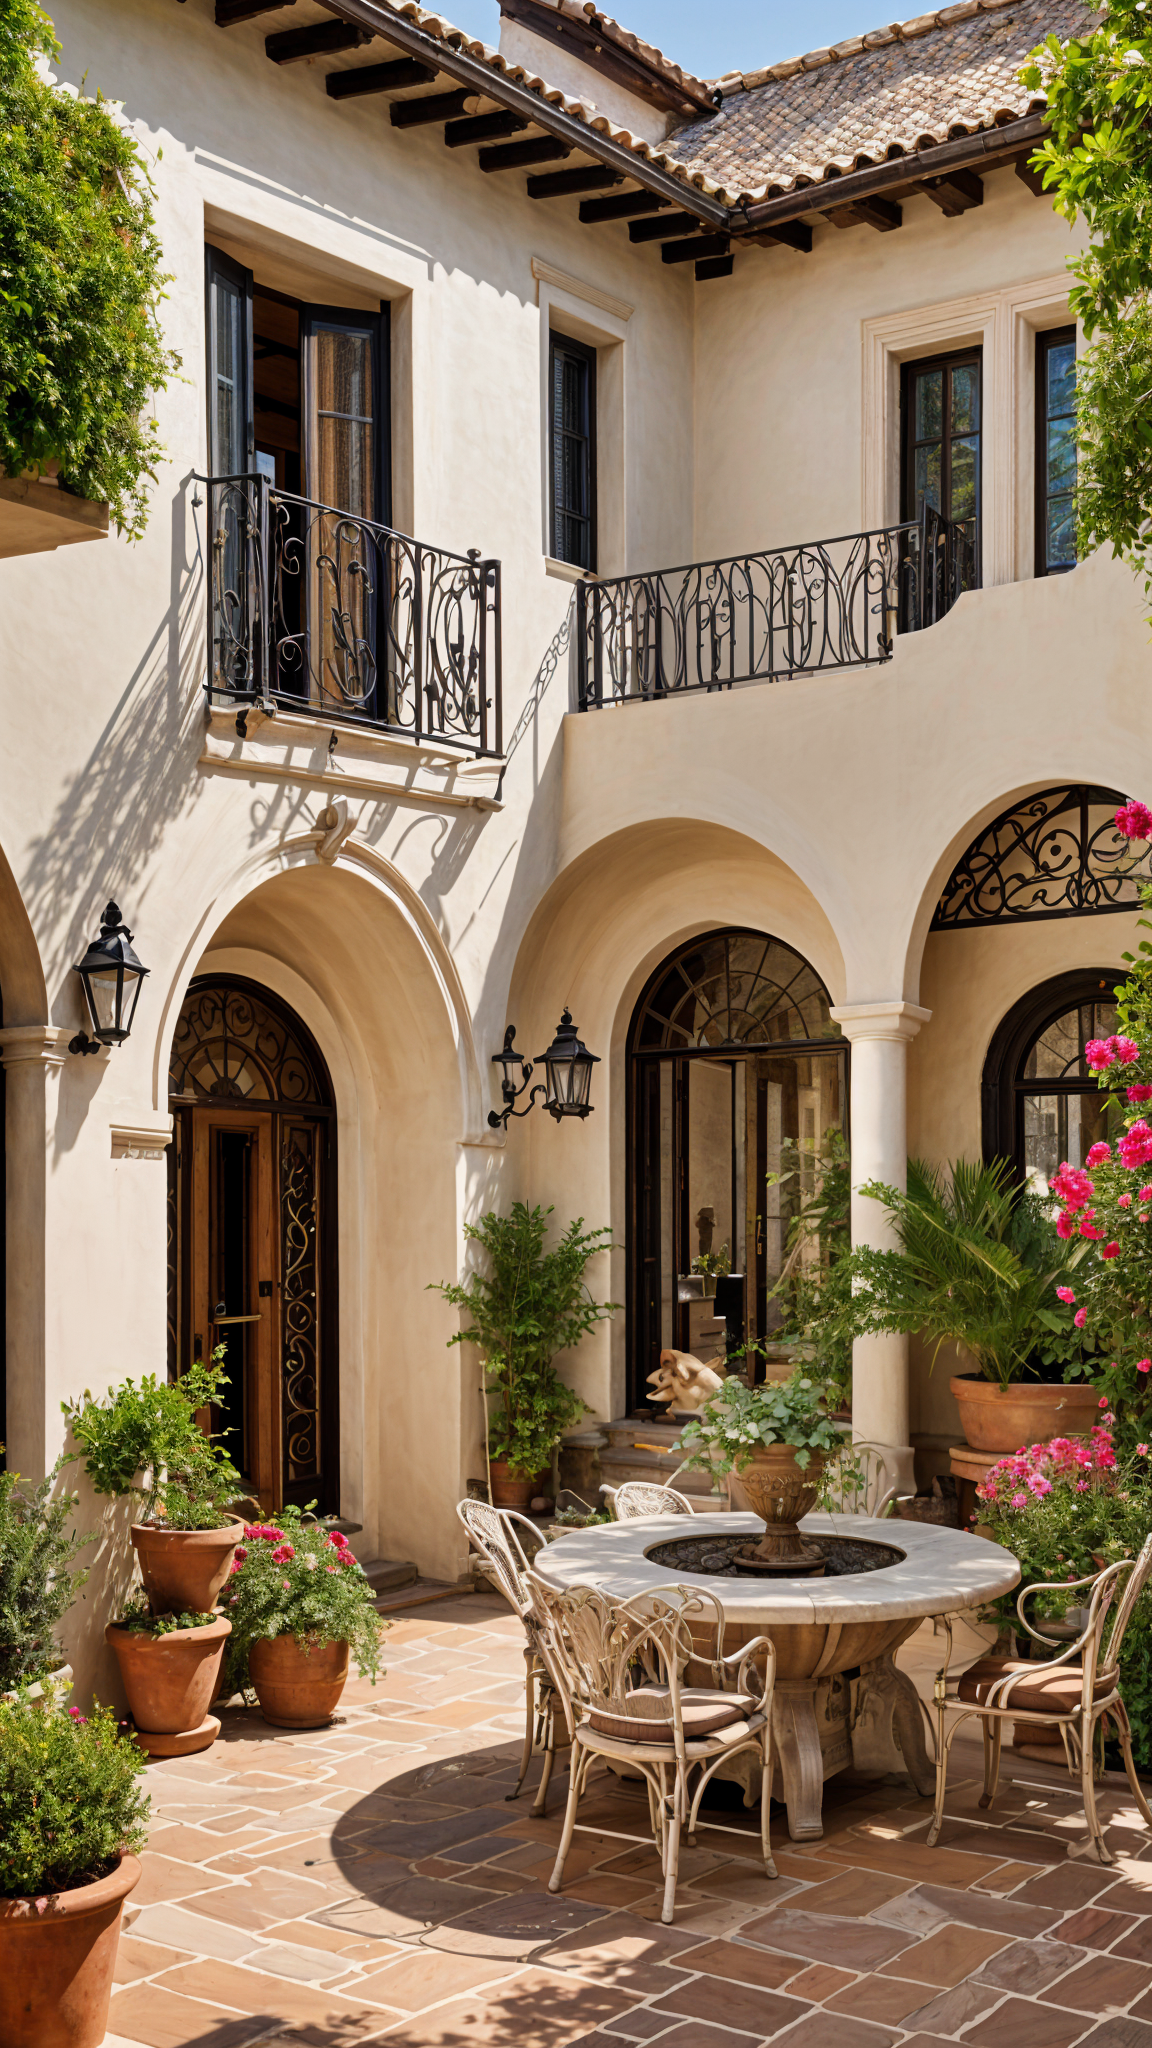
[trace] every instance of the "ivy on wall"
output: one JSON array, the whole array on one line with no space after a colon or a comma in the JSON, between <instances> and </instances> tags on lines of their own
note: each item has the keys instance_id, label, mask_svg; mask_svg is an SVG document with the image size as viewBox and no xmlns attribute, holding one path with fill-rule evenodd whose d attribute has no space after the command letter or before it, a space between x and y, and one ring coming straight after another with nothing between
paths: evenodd
<instances>
[{"instance_id":1,"label":"ivy on wall","mask_svg":"<svg viewBox=\"0 0 1152 2048\"><path fill-rule=\"evenodd\" d=\"M0 472L13 477L58 462L60 486L85 498L107 501L116 527L129 538L140 537L147 519L147 493L163 449L149 403L179 367L179 357L165 347L157 312L166 279L153 213L153 187L140 149L105 99L83 97L47 82L44 63L60 51L51 23L34 0L3 0L0 10Z\"/></svg>"}]
</instances>

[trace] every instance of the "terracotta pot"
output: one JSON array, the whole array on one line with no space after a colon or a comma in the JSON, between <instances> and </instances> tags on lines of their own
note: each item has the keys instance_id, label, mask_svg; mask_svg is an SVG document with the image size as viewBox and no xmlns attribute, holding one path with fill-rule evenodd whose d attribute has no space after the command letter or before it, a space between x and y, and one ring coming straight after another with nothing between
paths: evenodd
<instances>
[{"instance_id":1,"label":"terracotta pot","mask_svg":"<svg viewBox=\"0 0 1152 2048\"><path fill-rule=\"evenodd\" d=\"M349 1668L349 1644L345 1641L322 1643L311 1647L289 1634L256 1642L249 1655L249 1674L265 1720L272 1725L293 1728L317 1727L327 1722L334 1713L347 1680Z\"/></svg>"},{"instance_id":2,"label":"terracotta pot","mask_svg":"<svg viewBox=\"0 0 1152 2048\"><path fill-rule=\"evenodd\" d=\"M763 1446L754 1451L751 1463L733 1476L747 1501L749 1510L764 1520L767 1529L760 1543L740 1555L742 1560L785 1571L790 1562L801 1567L814 1555L804 1543L795 1524L814 1508L824 1467L824 1454L812 1449L807 1467L797 1466L794 1448L788 1445Z\"/></svg>"},{"instance_id":3,"label":"terracotta pot","mask_svg":"<svg viewBox=\"0 0 1152 2048\"><path fill-rule=\"evenodd\" d=\"M140 1879L141 1867L135 1856L122 1855L115 1870L95 1883L52 1896L42 1915L33 1900L0 1900L0 2040L6 2048L98 2048L108 2028L111 1989L124 1901Z\"/></svg>"},{"instance_id":4,"label":"terracotta pot","mask_svg":"<svg viewBox=\"0 0 1152 2048\"><path fill-rule=\"evenodd\" d=\"M550 1479L550 1473L547 1469L534 1477L526 1479L510 1474L507 1461L494 1459L489 1462L490 1493L492 1504L496 1506L524 1510Z\"/></svg>"},{"instance_id":5,"label":"terracotta pot","mask_svg":"<svg viewBox=\"0 0 1152 2048\"><path fill-rule=\"evenodd\" d=\"M952 1378L950 1388L960 1407L961 1422L968 1445L977 1451L1007 1454L1036 1442L1045 1442L1057 1435L1087 1435L1099 1414L1099 1395L1088 1384L1052 1385L1037 1381L1012 1382L1006 1390L978 1375Z\"/></svg>"},{"instance_id":6,"label":"terracotta pot","mask_svg":"<svg viewBox=\"0 0 1152 2048\"><path fill-rule=\"evenodd\" d=\"M139 1732L174 1735L202 1729L218 1683L225 1643L233 1624L221 1616L209 1624L160 1635L134 1631L115 1623L107 1625L104 1636L116 1656L129 1707Z\"/></svg>"},{"instance_id":7,"label":"terracotta pot","mask_svg":"<svg viewBox=\"0 0 1152 2048\"><path fill-rule=\"evenodd\" d=\"M228 1573L244 1527L243 1518L229 1516L225 1526L214 1529L182 1531L146 1524L134 1524L130 1532L153 1613L211 1612Z\"/></svg>"}]
</instances>

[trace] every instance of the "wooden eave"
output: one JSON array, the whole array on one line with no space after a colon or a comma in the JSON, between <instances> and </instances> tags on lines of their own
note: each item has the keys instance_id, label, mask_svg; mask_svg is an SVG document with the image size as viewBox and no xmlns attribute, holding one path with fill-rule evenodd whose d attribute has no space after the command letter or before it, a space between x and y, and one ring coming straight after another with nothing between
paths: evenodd
<instances>
[{"instance_id":1,"label":"wooden eave","mask_svg":"<svg viewBox=\"0 0 1152 2048\"><path fill-rule=\"evenodd\" d=\"M554 8L541 5L539 0L500 0L500 13L558 47L574 52L593 70L612 80L660 111L691 120L714 113L716 100L675 82L639 54L584 18L557 14Z\"/></svg>"}]
</instances>

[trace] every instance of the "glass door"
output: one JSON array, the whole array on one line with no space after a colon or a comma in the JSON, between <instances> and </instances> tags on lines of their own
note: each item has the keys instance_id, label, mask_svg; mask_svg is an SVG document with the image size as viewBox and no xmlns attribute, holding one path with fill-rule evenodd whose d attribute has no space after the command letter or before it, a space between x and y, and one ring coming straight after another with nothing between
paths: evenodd
<instances>
[{"instance_id":1,"label":"glass door","mask_svg":"<svg viewBox=\"0 0 1152 2048\"><path fill-rule=\"evenodd\" d=\"M310 586L309 667L313 702L326 709L376 716L378 622L392 579L392 565L374 525L387 522L384 449L381 414L381 316L313 307L302 309L300 330L303 346L306 495L313 503L308 553Z\"/></svg>"},{"instance_id":2,"label":"glass door","mask_svg":"<svg viewBox=\"0 0 1152 2048\"><path fill-rule=\"evenodd\" d=\"M223 1404L213 1418L214 1431L227 1431L226 1448L252 1491L269 1510L280 1504L279 1393L275 1371L277 1288L271 1116L212 1108L192 1111L192 1195L191 1298L194 1356L207 1356L223 1344L229 1381Z\"/></svg>"}]
</instances>

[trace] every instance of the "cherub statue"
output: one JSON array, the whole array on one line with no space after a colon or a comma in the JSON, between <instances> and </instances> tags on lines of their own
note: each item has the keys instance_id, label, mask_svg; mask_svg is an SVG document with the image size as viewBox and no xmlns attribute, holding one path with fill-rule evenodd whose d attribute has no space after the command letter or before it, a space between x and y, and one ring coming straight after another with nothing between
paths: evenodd
<instances>
[{"instance_id":1,"label":"cherub statue","mask_svg":"<svg viewBox=\"0 0 1152 2048\"><path fill-rule=\"evenodd\" d=\"M683 1410L694 1410L704 1406L723 1384L724 1374L714 1369L722 1363L718 1357L710 1363L704 1363L691 1354L668 1348L660 1352L658 1370L649 1374L650 1400Z\"/></svg>"}]
</instances>

